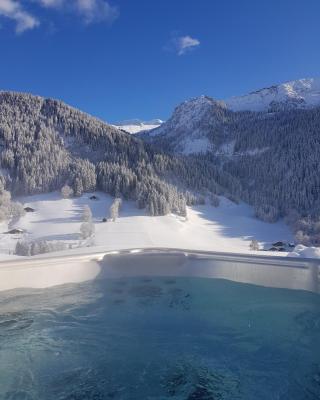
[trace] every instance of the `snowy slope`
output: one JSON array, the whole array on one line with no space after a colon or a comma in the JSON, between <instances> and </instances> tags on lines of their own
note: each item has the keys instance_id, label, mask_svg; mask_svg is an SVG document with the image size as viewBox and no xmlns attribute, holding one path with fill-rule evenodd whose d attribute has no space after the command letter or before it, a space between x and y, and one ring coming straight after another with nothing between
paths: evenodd
<instances>
[{"instance_id":1,"label":"snowy slope","mask_svg":"<svg viewBox=\"0 0 320 400\"><path fill-rule=\"evenodd\" d=\"M318 247L307 247L301 244L295 247L293 251L288 254L288 256L293 257L316 258L320 258L320 248Z\"/></svg>"},{"instance_id":2,"label":"snowy slope","mask_svg":"<svg viewBox=\"0 0 320 400\"><path fill-rule=\"evenodd\" d=\"M111 197L103 193L96 193L100 200L94 201L89 199L90 195L86 194L79 198L67 199L62 199L59 193L52 193L26 197L20 200L37 211L33 213L28 213L14 225L27 231L24 235L0 235L0 259L8 258L8 253L13 252L16 242L23 236L26 240L42 239L50 241L61 241L65 243L75 251L79 245L83 245L79 236L83 207L87 204L91 207L95 228L94 246L101 250L115 250L127 248L161 247L249 253L249 244L253 237L262 244L279 240L292 241L292 236L288 228L282 221L271 225L254 218L252 208L244 204L237 205L222 197L220 207L215 208L210 205L188 208L188 220L172 215L153 217L146 215L145 211L137 209L133 202L124 202L119 219L115 222L100 222L107 214L112 201ZM269 254L285 255L286 253L273 253ZM4 226L2 232L6 230Z\"/></svg>"},{"instance_id":3,"label":"snowy slope","mask_svg":"<svg viewBox=\"0 0 320 400\"><path fill-rule=\"evenodd\" d=\"M166 122L162 124L159 128L152 132L150 132L150 136L156 135L160 135L165 134L170 131L172 136L176 134L185 130L193 131L197 130L199 123L203 123L203 120L207 118L211 118L212 114L214 115L218 108L225 108L222 102L217 101L210 97L202 95L202 96L185 101L176 107L170 119Z\"/></svg>"},{"instance_id":4,"label":"snowy slope","mask_svg":"<svg viewBox=\"0 0 320 400\"><path fill-rule=\"evenodd\" d=\"M159 127L163 122L161 119L156 119L149 121L133 120L129 120L120 122L115 125L114 126L119 129L123 130L131 134L135 134L144 131L148 131Z\"/></svg>"},{"instance_id":5,"label":"snowy slope","mask_svg":"<svg viewBox=\"0 0 320 400\"><path fill-rule=\"evenodd\" d=\"M232 113L228 110L223 103L207 96L201 96L184 102L177 106L169 120L164 123L158 128L146 133L151 138L160 137L164 136L173 142L171 148L175 148L177 152L186 154L207 152L210 148L210 143L207 136L214 126L224 118L225 113Z\"/></svg>"},{"instance_id":6,"label":"snowy slope","mask_svg":"<svg viewBox=\"0 0 320 400\"><path fill-rule=\"evenodd\" d=\"M244 111L248 110L253 111L274 111L295 108L310 108L316 106L320 106L320 78L312 78L308 79L302 79L288 82L278 85L256 91L243 96L236 97L232 97L226 100L227 107L234 111Z\"/></svg>"},{"instance_id":7,"label":"snowy slope","mask_svg":"<svg viewBox=\"0 0 320 400\"><path fill-rule=\"evenodd\" d=\"M178 153L188 154L195 153L204 153L208 151L212 151L218 154L228 154L232 155L232 143L236 132L230 132L230 121L238 120L240 124L247 118L249 123L255 117L234 112L242 111L273 112L265 115L265 118L272 116L274 112L292 109L305 109L320 106L320 78L317 79L303 79L289 82L256 91L240 97L233 97L224 101L219 101L207 96L202 96L188 100L177 106L169 120L157 128L146 132L145 137L151 141L165 140L169 148L174 150ZM257 153L265 150L257 149ZM228 137L229 132L232 135Z\"/></svg>"},{"instance_id":8,"label":"snowy slope","mask_svg":"<svg viewBox=\"0 0 320 400\"><path fill-rule=\"evenodd\" d=\"M201 135L199 124L200 121L202 126L206 124L205 118L209 118L210 111L214 110L218 107L226 107L233 111L277 111L295 108L308 108L320 106L320 78L310 78L308 79L300 79L261 89L242 96L237 96L221 101L217 101L207 96L202 96L185 101L176 108L170 120L165 123L160 120L154 120L146 122L135 120L124 121L115 125L117 127L131 133L137 133L143 131L151 131L149 136L161 135L170 132L174 135L182 131L191 131L198 140ZM186 143L186 147L190 146L190 143ZM203 151L202 145L199 151Z\"/></svg>"}]
</instances>

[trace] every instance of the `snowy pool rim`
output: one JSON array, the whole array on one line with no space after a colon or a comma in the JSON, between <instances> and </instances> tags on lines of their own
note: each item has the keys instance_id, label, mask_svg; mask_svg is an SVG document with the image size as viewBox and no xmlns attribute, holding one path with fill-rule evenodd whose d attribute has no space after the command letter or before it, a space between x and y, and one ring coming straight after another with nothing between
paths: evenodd
<instances>
[{"instance_id":1,"label":"snowy pool rim","mask_svg":"<svg viewBox=\"0 0 320 400\"><path fill-rule=\"evenodd\" d=\"M0 269L11 266L20 266L32 264L35 267L43 263L53 263L61 261L92 261L100 260L109 255L116 255L114 256L141 254L181 254L188 256L207 257L225 261L250 262L254 262L258 264L266 264L276 266L286 266L300 268L309 267L311 264L320 266L320 258L291 257L287 256L280 256L262 255L245 253L223 252L193 249L154 247L139 248L134 248L107 250L94 250L82 249L82 251L76 253L71 251L39 255L30 257L22 257L18 259L0 261Z\"/></svg>"},{"instance_id":2,"label":"snowy pool rim","mask_svg":"<svg viewBox=\"0 0 320 400\"><path fill-rule=\"evenodd\" d=\"M217 252L174 248L163 248L152 247L148 248L136 248L102 251L83 249L82 253L72 254L72 253L44 255L0 262L0 291L23 288L46 288L68 283L78 283L111 276L143 274L202 277L227 279L244 283L251 283L269 287L281 287L293 289L300 289L320 293L320 259L300 258L250 254ZM174 260L173 265L163 262L165 255L167 259ZM128 267L128 263L134 267Z\"/></svg>"}]
</instances>

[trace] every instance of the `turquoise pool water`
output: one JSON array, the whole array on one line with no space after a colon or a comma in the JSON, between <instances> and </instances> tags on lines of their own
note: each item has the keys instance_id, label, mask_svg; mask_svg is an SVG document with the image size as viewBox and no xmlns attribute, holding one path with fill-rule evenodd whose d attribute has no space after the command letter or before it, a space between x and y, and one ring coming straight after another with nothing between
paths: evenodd
<instances>
[{"instance_id":1,"label":"turquoise pool water","mask_svg":"<svg viewBox=\"0 0 320 400\"><path fill-rule=\"evenodd\" d=\"M0 399L94 400L106 399L141 400L145 399L228 400L242 399L249 400L307 400L320 399L320 296L314 293L261 287L222 280L198 278L138 278L100 280L82 284L62 286L44 290L23 290L0 293Z\"/></svg>"}]
</instances>

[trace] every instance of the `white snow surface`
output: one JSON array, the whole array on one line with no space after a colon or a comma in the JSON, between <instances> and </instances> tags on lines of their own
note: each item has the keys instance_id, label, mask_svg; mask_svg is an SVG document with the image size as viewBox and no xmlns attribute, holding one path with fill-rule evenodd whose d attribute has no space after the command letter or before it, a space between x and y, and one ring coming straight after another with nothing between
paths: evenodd
<instances>
[{"instance_id":1,"label":"white snow surface","mask_svg":"<svg viewBox=\"0 0 320 400\"><path fill-rule=\"evenodd\" d=\"M264 111L281 109L300 108L310 108L316 106L320 106L320 78L310 78L308 79L301 79L292 81L262 89L242 96L232 97L224 101L226 102L227 107L234 111Z\"/></svg>"},{"instance_id":2,"label":"white snow surface","mask_svg":"<svg viewBox=\"0 0 320 400\"><path fill-rule=\"evenodd\" d=\"M320 258L320 248L314 247L307 247L303 245L298 245L294 248L293 252L288 253L288 256L293 257L316 258Z\"/></svg>"},{"instance_id":3,"label":"white snow surface","mask_svg":"<svg viewBox=\"0 0 320 400\"><path fill-rule=\"evenodd\" d=\"M157 128L165 122L160 119L156 119L149 121L142 121L137 119L135 120L129 120L120 122L113 126L117 128L125 131L131 134L136 134L144 131L148 131Z\"/></svg>"},{"instance_id":4,"label":"white snow surface","mask_svg":"<svg viewBox=\"0 0 320 400\"><path fill-rule=\"evenodd\" d=\"M206 205L188 208L188 219L173 215L154 217L148 216L144 210L138 210L133 202L124 201L118 221L102 223L102 219L108 215L109 208L113 200L110 196L99 192L95 194L100 198L96 201L88 199L93 194L86 194L79 198L62 199L60 193L52 193L19 198L25 205L35 209L35 213L28 213L13 225L26 231L23 235L14 235L0 234L0 260L16 257L12 255L17 241L23 237L28 240L40 239L51 241L62 241L73 249L69 251L73 253L79 252L78 246L84 245L79 236L83 208L87 204L91 208L95 225L95 236L93 242L94 247L99 251L119 250L129 248L143 248L158 247L245 253L254 254L284 255L288 253L266 252L254 252L249 250L250 241L255 238L261 245L280 240L288 242L292 240L292 236L287 226L281 221L271 224L257 220L253 215L253 208L243 203L237 205L222 197L220 206L216 208L210 205ZM7 226L2 226L1 233L7 230Z\"/></svg>"}]
</instances>

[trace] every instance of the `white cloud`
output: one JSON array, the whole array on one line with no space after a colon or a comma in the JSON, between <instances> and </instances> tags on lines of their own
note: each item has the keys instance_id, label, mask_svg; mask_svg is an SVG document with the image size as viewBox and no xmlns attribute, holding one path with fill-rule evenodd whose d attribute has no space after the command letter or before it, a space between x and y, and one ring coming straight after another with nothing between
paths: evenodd
<instances>
[{"instance_id":1,"label":"white cloud","mask_svg":"<svg viewBox=\"0 0 320 400\"><path fill-rule=\"evenodd\" d=\"M16 22L16 32L21 33L27 30L33 29L39 25L39 20L34 16L28 12L24 10L22 6L18 1L12 0L0 0L0 16L8 18Z\"/></svg>"},{"instance_id":2,"label":"white cloud","mask_svg":"<svg viewBox=\"0 0 320 400\"><path fill-rule=\"evenodd\" d=\"M198 46L200 45L200 41L197 39L191 37L191 36L188 35L186 36L177 37L173 39L173 43L175 50L179 56L183 55L188 52L194 49Z\"/></svg>"},{"instance_id":3,"label":"white cloud","mask_svg":"<svg viewBox=\"0 0 320 400\"><path fill-rule=\"evenodd\" d=\"M118 16L118 9L115 7L110 5L107 1L103 0L76 0L76 7L78 11L83 17L86 23L89 23L101 21L106 21L113 22Z\"/></svg>"},{"instance_id":4,"label":"white cloud","mask_svg":"<svg viewBox=\"0 0 320 400\"><path fill-rule=\"evenodd\" d=\"M31 3L35 3L39 6L49 9L55 9L60 12L75 13L81 16L81 17L86 24L89 24L97 22L113 22L118 17L119 13L118 8L110 5L110 3L106 0L27 0ZM39 19L34 15L25 9L23 1L21 0L0 0L0 17L4 17L13 20L15 23L15 29L18 34L37 27L40 23Z\"/></svg>"},{"instance_id":5,"label":"white cloud","mask_svg":"<svg viewBox=\"0 0 320 400\"><path fill-rule=\"evenodd\" d=\"M112 22L119 16L118 8L114 6L111 6L107 0L34 0L39 4L44 7L49 8L54 8L63 12L75 12L83 18L84 22L88 24L96 22L101 22L103 21Z\"/></svg>"},{"instance_id":6,"label":"white cloud","mask_svg":"<svg viewBox=\"0 0 320 400\"><path fill-rule=\"evenodd\" d=\"M38 0L39 3L43 6L49 8L58 8L62 6L64 2L64 0Z\"/></svg>"}]
</instances>

